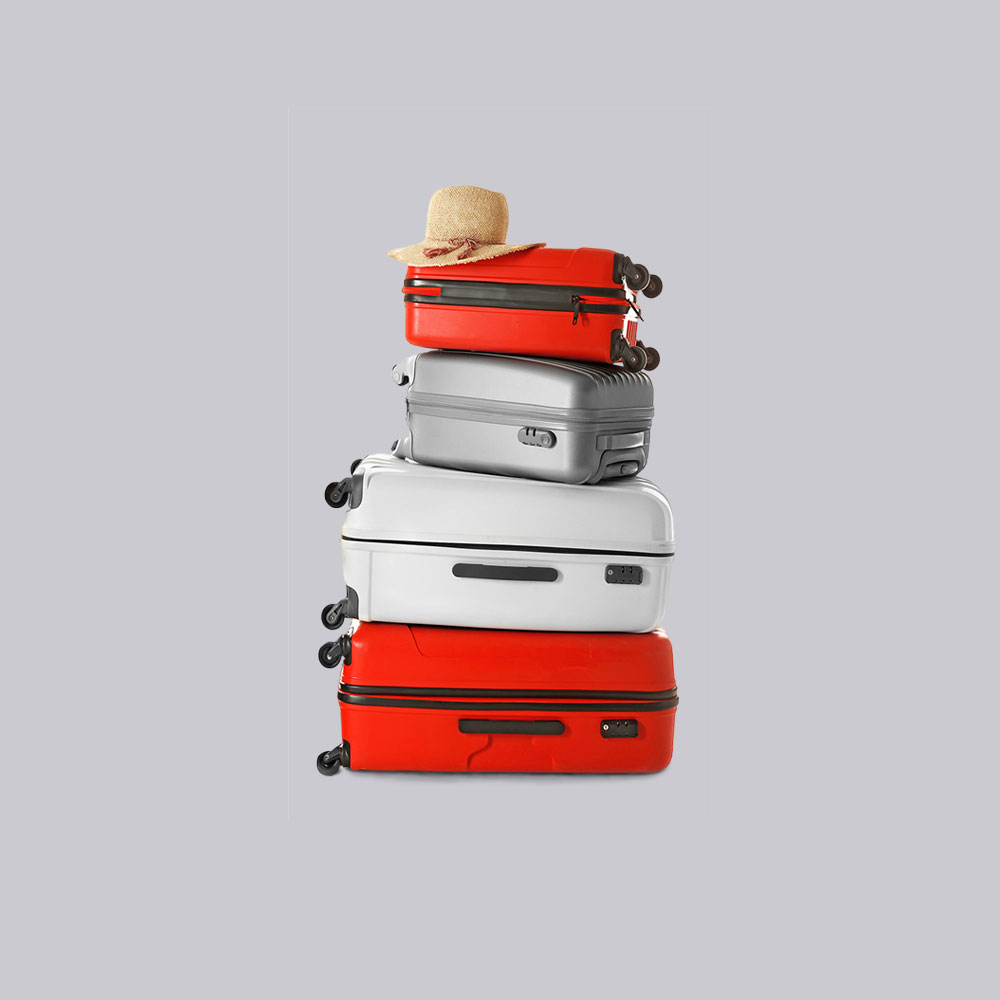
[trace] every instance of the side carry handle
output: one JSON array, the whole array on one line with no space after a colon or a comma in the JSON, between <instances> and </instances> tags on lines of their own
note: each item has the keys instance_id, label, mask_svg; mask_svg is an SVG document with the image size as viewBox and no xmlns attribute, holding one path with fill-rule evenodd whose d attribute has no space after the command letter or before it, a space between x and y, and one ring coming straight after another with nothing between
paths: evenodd
<instances>
[{"instance_id":1,"label":"side carry handle","mask_svg":"<svg viewBox=\"0 0 1000 1000\"><path fill-rule=\"evenodd\" d=\"M527 735L560 735L564 733L564 724L558 720L521 720L459 719L458 726L460 732L468 734L504 734Z\"/></svg>"},{"instance_id":2,"label":"side carry handle","mask_svg":"<svg viewBox=\"0 0 1000 1000\"><path fill-rule=\"evenodd\" d=\"M452 569L453 576L461 578L522 581L551 582L557 581L558 572L554 567L497 565L466 563L455 563Z\"/></svg>"}]
</instances>

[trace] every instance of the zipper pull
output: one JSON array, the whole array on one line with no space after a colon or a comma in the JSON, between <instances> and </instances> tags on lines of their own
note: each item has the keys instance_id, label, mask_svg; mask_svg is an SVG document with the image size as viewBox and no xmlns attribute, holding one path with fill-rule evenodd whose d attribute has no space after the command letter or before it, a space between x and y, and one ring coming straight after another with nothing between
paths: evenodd
<instances>
[{"instance_id":1,"label":"zipper pull","mask_svg":"<svg viewBox=\"0 0 1000 1000\"><path fill-rule=\"evenodd\" d=\"M573 310L573 314L572 325L577 325L580 312L581 297L574 294L571 299L574 307Z\"/></svg>"}]
</instances>

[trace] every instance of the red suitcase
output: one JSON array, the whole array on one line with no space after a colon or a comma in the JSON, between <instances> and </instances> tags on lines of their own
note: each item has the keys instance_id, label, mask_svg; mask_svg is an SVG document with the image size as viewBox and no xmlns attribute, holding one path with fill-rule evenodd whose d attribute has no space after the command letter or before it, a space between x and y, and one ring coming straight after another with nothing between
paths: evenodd
<instances>
[{"instance_id":1,"label":"red suitcase","mask_svg":"<svg viewBox=\"0 0 1000 1000\"><path fill-rule=\"evenodd\" d=\"M676 694L671 643L665 633L550 633L482 630L363 622L356 631L324 646L319 655L324 666L334 666L343 658L345 664L339 690L343 744L316 759L322 774L333 774L341 765L358 770L537 772L654 772L667 767L672 754Z\"/></svg>"},{"instance_id":2,"label":"red suitcase","mask_svg":"<svg viewBox=\"0 0 1000 1000\"><path fill-rule=\"evenodd\" d=\"M625 256L609 250L535 248L472 263L432 267L408 267L403 289L406 316L405 333L408 342L422 347L613 362L621 359L630 370L655 369L659 353L637 342L637 321L640 315L635 293L640 290L652 298L663 289L660 279Z\"/></svg>"}]
</instances>

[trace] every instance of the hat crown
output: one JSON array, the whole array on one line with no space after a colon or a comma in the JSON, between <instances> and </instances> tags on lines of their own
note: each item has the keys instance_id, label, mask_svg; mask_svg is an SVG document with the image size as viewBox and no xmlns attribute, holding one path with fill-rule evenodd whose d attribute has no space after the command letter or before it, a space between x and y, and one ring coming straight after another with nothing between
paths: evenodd
<instances>
[{"instance_id":1,"label":"hat crown","mask_svg":"<svg viewBox=\"0 0 1000 1000\"><path fill-rule=\"evenodd\" d=\"M485 244L503 244L506 240L508 224L508 208L505 196L501 193L473 186L451 186L436 191L431 197L428 209L425 241L445 241L461 238L470 238Z\"/></svg>"}]
</instances>

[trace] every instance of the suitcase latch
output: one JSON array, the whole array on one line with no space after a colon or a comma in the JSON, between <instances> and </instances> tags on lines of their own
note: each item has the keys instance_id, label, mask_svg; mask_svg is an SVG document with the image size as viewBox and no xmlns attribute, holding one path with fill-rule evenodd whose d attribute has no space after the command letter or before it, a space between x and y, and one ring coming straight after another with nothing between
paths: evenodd
<instances>
[{"instance_id":1,"label":"suitcase latch","mask_svg":"<svg viewBox=\"0 0 1000 1000\"><path fill-rule=\"evenodd\" d=\"M522 427L518 432L517 438L520 443L530 446L546 448L553 448L556 442L556 437L553 431L547 429L530 427Z\"/></svg>"}]
</instances>

